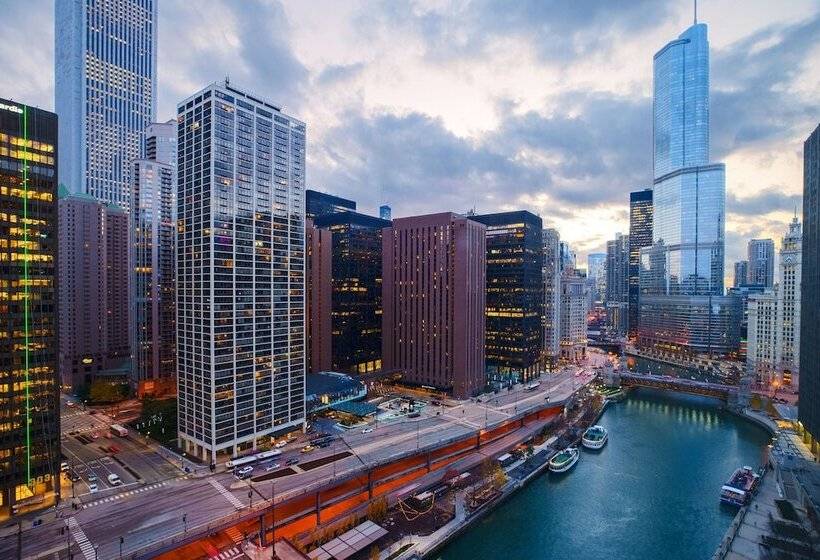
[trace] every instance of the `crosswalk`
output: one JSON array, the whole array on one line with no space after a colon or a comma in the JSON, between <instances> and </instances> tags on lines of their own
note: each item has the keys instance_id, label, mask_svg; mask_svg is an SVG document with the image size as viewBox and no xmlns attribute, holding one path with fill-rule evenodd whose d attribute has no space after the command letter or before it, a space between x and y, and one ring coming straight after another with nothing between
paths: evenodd
<instances>
[{"instance_id":1,"label":"crosswalk","mask_svg":"<svg viewBox=\"0 0 820 560\"><path fill-rule=\"evenodd\" d=\"M241 558L245 558L244 554L240 547L236 546L230 549L220 552L219 554L210 556L210 560L236 560Z\"/></svg>"},{"instance_id":2,"label":"crosswalk","mask_svg":"<svg viewBox=\"0 0 820 560\"><path fill-rule=\"evenodd\" d=\"M225 532L231 539L234 543L238 545L242 542L244 538L241 532L235 527L231 525Z\"/></svg>"},{"instance_id":3,"label":"crosswalk","mask_svg":"<svg viewBox=\"0 0 820 560\"><path fill-rule=\"evenodd\" d=\"M209 483L217 490L233 505L238 509L245 507L240 500L233 494L229 491L220 483L212 478L210 478Z\"/></svg>"},{"instance_id":4,"label":"crosswalk","mask_svg":"<svg viewBox=\"0 0 820 560\"><path fill-rule=\"evenodd\" d=\"M166 482L161 482L141 487L130 491L100 499L83 505L83 509L110 502L115 501L137 494L158 488L165 486Z\"/></svg>"},{"instance_id":5,"label":"crosswalk","mask_svg":"<svg viewBox=\"0 0 820 560\"><path fill-rule=\"evenodd\" d=\"M86 560L95 560L95 551L93 546L86 536L84 532L73 516L65 520L71 535L80 548L81 551Z\"/></svg>"}]
</instances>

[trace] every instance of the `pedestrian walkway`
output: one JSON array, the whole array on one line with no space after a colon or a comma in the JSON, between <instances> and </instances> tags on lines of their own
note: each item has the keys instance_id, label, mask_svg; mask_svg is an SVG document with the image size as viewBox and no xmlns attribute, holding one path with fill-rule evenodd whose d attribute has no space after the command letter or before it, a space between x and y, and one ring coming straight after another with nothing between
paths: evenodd
<instances>
[{"instance_id":1,"label":"pedestrian walkway","mask_svg":"<svg viewBox=\"0 0 820 560\"><path fill-rule=\"evenodd\" d=\"M226 528L225 532L231 539L235 544L239 545L244 539L242 534L236 527L233 526Z\"/></svg>"},{"instance_id":2,"label":"pedestrian walkway","mask_svg":"<svg viewBox=\"0 0 820 560\"><path fill-rule=\"evenodd\" d=\"M100 499L94 501L83 505L83 509L110 502L119 500L129 496L137 494L165 486L166 482L161 482L138 488L130 491Z\"/></svg>"},{"instance_id":3,"label":"pedestrian walkway","mask_svg":"<svg viewBox=\"0 0 820 560\"><path fill-rule=\"evenodd\" d=\"M219 482L212 478L209 478L209 483L218 491L233 505L238 509L245 507L240 500L233 494L229 491Z\"/></svg>"},{"instance_id":4,"label":"pedestrian walkway","mask_svg":"<svg viewBox=\"0 0 820 560\"><path fill-rule=\"evenodd\" d=\"M238 545L227 550L221 552L216 555L209 556L210 560L236 560L241 559L246 557L242 550Z\"/></svg>"},{"instance_id":5,"label":"pedestrian walkway","mask_svg":"<svg viewBox=\"0 0 820 560\"><path fill-rule=\"evenodd\" d=\"M93 545L88 539L84 532L73 516L65 520L71 535L80 548L81 551L86 560L95 560L95 551Z\"/></svg>"}]
</instances>

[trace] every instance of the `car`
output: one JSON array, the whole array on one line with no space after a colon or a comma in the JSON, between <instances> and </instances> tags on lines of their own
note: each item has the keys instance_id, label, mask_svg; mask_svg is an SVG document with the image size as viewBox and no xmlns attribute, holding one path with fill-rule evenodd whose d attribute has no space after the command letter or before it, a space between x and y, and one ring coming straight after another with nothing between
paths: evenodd
<instances>
[{"instance_id":1,"label":"car","mask_svg":"<svg viewBox=\"0 0 820 560\"><path fill-rule=\"evenodd\" d=\"M269 472L278 468L281 466L279 463L275 463L271 464L265 465L265 471Z\"/></svg>"},{"instance_id":2,"label":"car","mask_svg":"<svg viewBox=\"0 0 820 560\"><path fill-rule=\"evenodd\" d=\"M89 491L89 492L93 494L98 492L98 485L95 483L91 483L88 485Z\"/></svg>"},{"instance_id":3,"label":"car","mask_svg":"<svg viewBox=\"0 0 820 560\"><path fill-rule=\"evenodd\" d=\"M286 465L288 466L297 465L295 464L299 463L299 459L294 457L294 458L289 459L286 461Z\"/></svg>"},{"instance_id":4,"label":"car","mask_svg":"<svg viewBox=\"0 0 820 560\"><path fill-rule=\"evenodd\" d=\"M282 440L280 441L279 441L275 444L275 448L280 449L284 447L288 444L288 441L286 440Z\"/></svg>"},{"instance_id":5,"label":"car","mask_svg":"<svg viewBox=\"0 0 820 560\"><path fill-rule=\"evenodd\" d=\"M364 428L361 433L364 434L368 434L373 432L374 430L373 428L369 427L365 428Z\"/></svg>"},{"instance_id":6,"label":"car","mask_svg":"<svg viewBox=\"0 0 820 560\"><path fill-rule=\"evenodd\" d=\"M88 476L88 481L89 483L93 483L97 482L98 479L96 475L92 474Z\"/></svg>"},{"instance_id":7,"label":"car","mask_svg":"<svg viewBox=\"0 0 820 560\"><path fill-rule=\"evenodd\" d=\"M68 473L69 478L72 482L76 482L82 479L81 478L81 477L73 470Z\"/></svg>"},{"instance_id":8,"label":"car","mask_svg":"<svg viewBox=\"0 0 820 560\"><path fill-rule=\"evenodd\" d=\"M122 485L122 481L118 475L113 473L108 475L107 479L109 483L113 486L115 486Z\"/></svg>"},{"instance_id":9,"label":"car","mask_svg":"<svg viewBox=\"0 0 820 560\"><path fill-rule=\"evenodd\" d=\"M70 408L75 406L75 403L72 401L66 401L66 406Z\"/></svg>"},{"instance_id":10,"label":"car","mask_svg":"<svg viewBox=\"0 0 820 560\"><path fill-rule=\"evenodd\" d=\"M239 478L242 479L247 478L253 471L255 469L251 466L246 466L240 468L235 471L235 475Z\"/></svg>"},{"instance_id":11,"label":"car","mask_svg":"<svg viewBox=\"0 0 820 560\"><path fill-rule=\"evenodd\" d=\"M65 461L62 461L60 467L61 472L67 472L69 469L69 463Z\"/></svg>"},{"instance_id":12,"label":"car","mask_svg":"<svg viewBox=\"0 0 820 560\"><path fill-rule=\"evenodd\" d=\"M301 450L301 453L308 453L314 450L316 447L312 445L308 444L309 445L305 445Z\"/></svg>"}]
</instances>

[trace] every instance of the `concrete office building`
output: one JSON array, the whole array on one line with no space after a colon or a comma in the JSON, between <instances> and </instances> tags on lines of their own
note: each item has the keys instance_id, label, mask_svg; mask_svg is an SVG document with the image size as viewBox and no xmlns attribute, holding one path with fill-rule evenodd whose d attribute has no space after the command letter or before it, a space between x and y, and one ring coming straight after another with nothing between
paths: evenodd
<instances>
[{"instance_id":1,"label":"concrete office building","mask_svg":"<svg viewBox=\"0 0 820 560\"><path fill-rule=\"evenodd\" d=\"M383 362L385 370L399 370L406 382L451 391L456 398L466 398L484 389L486 383L485 358L486 230L484 225L453 213L436 214L395 219L391 227L383 230L383 302Z\"/></svg>"},{"instance_id":2,"label":"concrete office building","mask_svg":"<svg viewBox=\"0 0 820 560\"><path fill-rule=\"evenodd\" d=\"M543 275L544 287L544 310L543 329L544 339L543 346L545 357L551 365L560 357L560 323L561 293L560 282L561 278L560 237L557 230L550 228L542 230L542 248L544 256L544 271Z\"/></svg>"},{"instance_id":3,"label":"concrete office building","mask_svg":"<svg viewBox=\"0 0 820 560\"><path fill-rule=\"evenodd\" d=\"M178 104L177 295L178 418L179 444L184 451L213 463L221 453L232 455L266 442L275 435L302 426L305 419L305 240L304 236L305 124L283 113L279 107L230 85L227 81L208 86Z\"/></svg>"},{"instance_id":4,"label":"concrete office building","mask_svg":"<svg viewBox=\"0 0 820 560\"><path fill-rule=\"evenodd\" d=\"M58 279L58 220L57 199L58 121L57 114L0 98L0 318L0 415L4 419L0 424L0 520L53 505L60 497L60 418L58 364Z\"/></svg>"},{"instance_id":5,"label":"concrete office building","mask_svg":"<svg viewBox=\"0 0 820 560\"><path fill-rule=\"evenodd\" d=\"M638 191L630 192L629 258L628 319L628 335L631 340L637 338L639 319L640 273L640 250L652 245L653 217L653 193L651 187Z\"/></svg>"},{"instance_id":6,"label":"concrete office building","mask_svg":"<svg viewBox=\"0 0 820 560\"><path fill-rule=\"evenodd\" d=\"M74 193L87 194L105 203L111 203L128 210L131 162L144 156L145 128L155 120L156 90L157 0L66 0L55 2L55 106L60 118L60 183L66 185Z\"/></svg>"},{"instance_id":7,"label":"concrete office building","mask_svg":"<svg viewBox=\"0 0 820 560\"><path fill-rule=\"evenodd\" d=\"M63 384L77 389L99 379L118 382L127 382L130 369L129 308L128 300L129 270L128 264L129 252L128 215L119 207L103 203L88 195L71 193L61 186L59 201L59 247L60 303L60 373Z\"/></svg>"},{"instance_id":8,"label":"concrete office building","mask_svg":"<svg viewBox=\"0 0 820 560\"><path fill-rule=\"evenodd\" d=\"M560 356L562 360L576 362L586 357L588 299L587 286L585 277L572 268L566 268L562 273L560 284L561 291L560 308Z\"/></svg>"},{"instance_id":9,"label":"concrete office building","mask_svg":"<svg viewBox=\"0 0 820 560\"><path fill-rule=\"evenodd\" d=\"M485 347L486 363L491 374L501 376L510 374L519 379L528 379L537 375L540 371L543 337L541 329L544 300L542 231L542 219L526 210L474 216L470 219L486 225L486 326Z\"/></svg>"},{"instance_id":10,"label":"concrete office building","mask_svg":"<svg viewBox=\"0 0 820 560\"><path fill-rule=\"evenodd\" d=\"M175 274L176 252L176 144L177 122L173 120L164 123L153 123L146 132L146 158L132 162L132 183L130 191L130 285L131 291L130 336L132 352L131 380L140 395L152 394L157 395L175 391L176 359L176 297Z\"/></svg>"},{"instance_id":11,"label":"concrete office building","mask_svg":"<svg viewBox=\"0 0 820 560\"><path fill-rule=\"evenodd\" d=\"M748 258L747 273L747 283L757 285L761 285L767 288L773 287L774 283L774 268L775 252L774 241L771 239L753 239L748 242L747 251Z\"/></svg>"}]
</instances>

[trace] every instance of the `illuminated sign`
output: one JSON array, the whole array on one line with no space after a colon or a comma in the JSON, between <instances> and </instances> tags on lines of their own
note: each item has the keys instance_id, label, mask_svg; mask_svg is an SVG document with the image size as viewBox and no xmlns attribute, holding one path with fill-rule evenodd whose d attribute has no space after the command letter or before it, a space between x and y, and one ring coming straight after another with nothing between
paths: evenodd
<instances>
[{"instance_id":1,"label":"illuminated sign","mask_svg":"<svg viewBox=\"0 0 820 560\"><path fill-rule=\"evenodd\" d=\"M93 363L93 358L89 357L86 357L82 359L82 363L85 364L89 364Z\"/></svg>"},{"instance_id":2,"label":"illuminated sign","mask_svg":"<svg viewBox=\"0 0 820 560\"><path fill-rule=\"evenodd\" d=\"M0 103L0 109L1 109L16 113L21 114L23 113L23 109L15 105L9 105L2 103Z\"/></svg>"}]
</instances>

